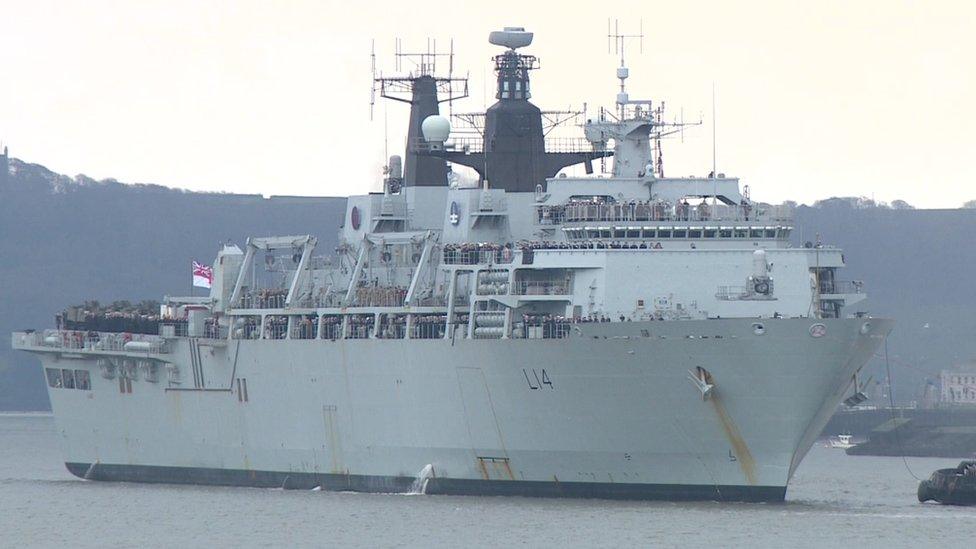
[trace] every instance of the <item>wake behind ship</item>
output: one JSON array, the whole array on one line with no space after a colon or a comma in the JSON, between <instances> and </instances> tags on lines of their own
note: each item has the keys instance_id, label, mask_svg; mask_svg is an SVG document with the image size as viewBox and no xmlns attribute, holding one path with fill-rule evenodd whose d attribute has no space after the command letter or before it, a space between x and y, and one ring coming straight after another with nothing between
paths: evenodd
<instances>
[{"instance_id":1,"label":"wake behind ship","mask_svg":"<svg viewBox=\"0 0 976 549\"><path fill-rule=\"evenodd\" d=\"M68 470L86 479L370 491L622 498L781 501L791 477L858 373L891 328L890 321L841 310L863 299L862 285L836 278L845 261L840 250L820 243L791 247L792 211L751 201L736 179L713 172L706 177L665 178L660 139L678 128L663 121L663 102L631 99L625 89L628 72L621 59L616 107L585 120L583 139L546 142L541 111L531 103L529 75L538 60L520 52L533 38L521 28L508 28L489 37L505 50L495 58L498 102L483 114L454 117L474 124L474 134L452 133L451 120L438 115L439 93L453 94L460 79L436 75L432 62L403 77L376 79L384 98L403 93L411 113L405 172L400 157L392 157L382 193L349 197L335 255L317 255L314 236L251 237L244 247L222 245L212 268L196 266L211 287L209 297L165 297L160 318L112 330L84 311L69 310L58 329L14 333L12 345L41 358ZM612 159L612 172L599 177L565 177L563 167ZM479 184L465 187L450 173L450 164L475 168Z\"/></svg>"}]
</instances>

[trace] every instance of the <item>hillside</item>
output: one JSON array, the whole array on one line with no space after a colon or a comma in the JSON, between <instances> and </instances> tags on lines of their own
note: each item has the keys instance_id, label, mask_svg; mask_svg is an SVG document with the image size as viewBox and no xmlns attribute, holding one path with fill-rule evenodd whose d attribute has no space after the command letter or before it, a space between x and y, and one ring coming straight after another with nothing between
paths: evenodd
<instances>
[{"instance_id":1,"label":"hillside","mask_svg":"<svg viewBox=\"0 0 976 549\"><path fill-rule=\"evenodd\" d=\"M58 175L43 167L11 159L9 178L0 180L0 356L0 410L45 410L48 404L38 362L27 354L11 352L9 333L15 329L52 327L54 314L68 304L94 299L99 301L157 299L168 293L185 293L189 288L189 264L192 259L210 262L220 241L242 242L249 236L310 233L319 238L319 250L333 249L345 202L343 198L283 197L188 192L154 185L131 185ZM815 239L818 230L824 242L845 248L848 266L841 278L864 280L871 299L861 306L874 314L895 317L899 322L889 344L898 401L913 400L926 376L976 355L973 313L976 308L976 294L970 285L976 266L976 248L970 238L976 231L976 209L936 210L895 209L837 199L797 209L796 244ZM877 380L883 376L883 362L876 361L869 367Z\"/></svg>"},{"instance_id":2,"label":"hillside","mask_svg":"<svg viewBox=\"0 0 976 549\"><path fill-rule=\"evenodd\" d=\"M281 197L187 192L154 185L126 185L111 180L97 182L83 176L71 178L53 173L42 166L11 160L8 179L0 182L0 278L0 410L24 410L47 409L48 403L38 362L28 355L11 351L9 333L16 329L53 327L54 315L66 305L93 299L108 302L118 299L157 299L166 294L185 294L189 291L191 259L211 263L221 240L242 244L248 236L309 233L318 237L320 249L332 250L345 205L345 198Z\"/></svg>"}]
</instances>

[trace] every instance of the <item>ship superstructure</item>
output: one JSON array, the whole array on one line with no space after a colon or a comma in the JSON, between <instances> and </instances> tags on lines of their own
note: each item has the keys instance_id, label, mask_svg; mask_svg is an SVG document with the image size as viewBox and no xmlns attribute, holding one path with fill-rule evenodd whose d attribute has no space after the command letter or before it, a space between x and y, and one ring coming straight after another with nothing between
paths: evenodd
<instances>
[{"instance_id":1,"label":"ship superstructure","mask_svg":"<svg viewBox=\"0 0 976 549\"><path fill-rule=\"evenodd\" d=\"M658 102L630 99L622 85L615 111L602 111L583 128L589 149L549 156L542 141L525 154L537 166L527 171L491 143L483 144L481 183L475 188L429 183L404 185L398 157L391 162L382 193L349 197L336 253L320 255L312 235L250 238L242 248L226 244L216 256L211 294L202 298L167 298L157 335L62 329L13 334L13 346L41 356L69 470L84 478L383 491L409 491L419 475L427 492L680 499L782 500L790 477L862 367L890 329L890 321L842 310L864 298L861 283L839 281L842 251L820 244L791 247L792 212L749 200L733 177L665 178L653 143L670 130ZM411 154L457 161L474 153L452 141L449 120L434 114L423 119L424 141L409 140ZM499 62L499 93L528 93L528 80L510 79L509 63L532 39L523 29L507 29L491 37L506 49ZM599 177L566 177L538 162L575 163L613 154L613 173ZM519 173L492 179L492 149L504 167Z\"/></svg>"}]
</instances>

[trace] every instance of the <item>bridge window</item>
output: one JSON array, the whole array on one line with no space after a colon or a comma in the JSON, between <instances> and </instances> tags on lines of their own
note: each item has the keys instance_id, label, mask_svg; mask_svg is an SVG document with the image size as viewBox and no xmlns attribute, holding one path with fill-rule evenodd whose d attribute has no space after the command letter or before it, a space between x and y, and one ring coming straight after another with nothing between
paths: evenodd
<instances>
[{"instance_id":1,"label":"bridge window","mask_svg":"<svg viewBox=\"0 0 976 549\"><path fill-rule=\"evenodd\" d=\"M688 233L688 237L691 238L697 239L702 237L702 230L700 229L689 229Z\"/></svg>"},{"instance_id":2,"label":"bridge window","mask_svg":"<svg viewBox=\"0 0 976 549\"><path fill-rule=\"evenodd\" d=\"M640 230L635 228L628 228L626 235L627 238L640 238Z\"/></svg>"},{"instance_id":3,"label":"bridge window","mask_svg":"<svg viewBox=\"0 0 976 549\"><path fill-rule=\"evenodd\" d=\"M91 390L90 375L88 371L79 369L80 370L74 370L75 387L80 390Z\"/></svg>"},{"instance_id":4,"label":"bridge window","mask_svg":"<svg viewBox=\"0 0 976 549\"><path fill-rule=\"evenodd\" d=\"M63 387L63 382L62 377L61 370L56 368L46 368L45 370L48 386L54 388L59 388Z\"/></svg>"},{"instance_id":5,"label":"bridge window","mask_svg":"<svg viewBox=\"0 0 976 549\"><path fill-rule=\"evenodd\" d=\"M75 388L75 382L74 371L70 369L62 369L62 379L63 387L66 388L71 389Z\"/></svg>"},{"instance_id":6,"label":"bridge window","mask_svg":"<svg viewBox=\"0 0 976 549\"><path fill-rule=\"evenodd\" d=\"M771 239L776 237L776 231L777 230L769 228L765 229L765 238L767 238Z\"/></svg>"},{"instance_id":7,"label":"bridge window","mask_svg":"<svg viewBox=\"0 0 976 549\"><path fill-rule=\"evenodd\" d=\"M656 232L655 228L647 227L642 229L642 238L648 239L649 238L651 239L656 238Z\"/></svg>"},{"instance_id":8,"label":"bridge window","mask_svg":"<svg viewBox=\"0 0 976 549\"><path fill-rule=\"evenodd\" d=\"M669 228L659 228L657 232L657 238L670 238L671 236L671 229Z\"/></svg>"},{"instance_id":9,"label":"bridge window","mask_svg":"<svg viewBox=\"0 0 976 549\"><path fill-rule=\"evenodd\" d=\"M738 227L734 229L734 237L737 238L748 238L748 229L746 228Z\"/></svg>"},{"instance_id":10,"label":"bridge window","mask_svg":"<svg viewBox=\"0 0 976 549\"><path fill-rule=\"evenodd\" d=\"M682 228L683 229L678 229L676 228L673 232L673 238L686 238L687 236L687 230Z\"/></svg>"},{"instance_id":11,"label":"bridge window","mask_svg":"<svg viewBox=\"0 0 976 549\"><path fill-rule=\"evenodd\" d=\"M719 234L719 238L731 238L732 236L732 230L733 229L724 227L719 229L718 234Z\"/></svg>"},{"instance_id":12,"label":"bridge window","mask_svg":"<svg viewBox=\"0 0 976 549\"><path fill-rule=\"evenodd\" d=\"M704 229L703 234L704 238L715 238L717 234L717 230L713 228L708 228Z\"/></svg>"},{"instance_id":13,"label":"bridge window","mask_svg":"<svg viewBox=\"0 0 976 549\"><path fill-rule=\"evenodd\" d=\"M760 239L763 238L763 229L759 228L752 228L750 231L750 238L756 239Z\"/></svg>"}]
</instances>

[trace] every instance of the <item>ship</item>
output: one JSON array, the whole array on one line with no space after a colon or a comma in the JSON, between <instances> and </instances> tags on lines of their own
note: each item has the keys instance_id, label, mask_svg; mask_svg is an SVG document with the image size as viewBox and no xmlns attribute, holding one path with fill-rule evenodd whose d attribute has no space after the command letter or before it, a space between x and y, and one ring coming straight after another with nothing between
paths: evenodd
<instances>
[{"instance_id":1,"label":"ship","mask_svg":"<svg viewBox=\"0 0 976 549\"><path fill-rule=\"evenodd\" d=\"M521 27L492 32L488 40L503 49L494 59L498 101L482 115L474 137L457 133L438 107L459 79L437 75L430 62L403 76L376 78L383 97L402 92L411 110L405 159L390 157L381 192L349 197L336 249L319 252L312 234L249 238L243 246L223 243L215 254L208 296L164 297L158 316L134 327L94 322L84 311L68 310L55 328L12 333L13 347L39 356L46 378L57 431L68 471L83 479L376 492L678 500L784 501L789 481L861 369L888 335L893 321L844 309L866 298L862 284L837 278L846 261L840 249L818 242L791 245L792 210L753 201L737 178L714 172L696 177L665 177L660 140L683 126L663 119L663 102L631 98L625 85L630 73L621 54L615 106L583 117L581 138L552 144L543 135L544 112L532 104L529 77L538 60L525 52L534 35ZM450 169L454 165L474 167L479 181L467 185ZM563 168L583 163L586 173L571 177ZM612 166L594 174L594 161Z\"/></svg>"}]
</instances>

